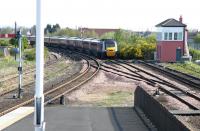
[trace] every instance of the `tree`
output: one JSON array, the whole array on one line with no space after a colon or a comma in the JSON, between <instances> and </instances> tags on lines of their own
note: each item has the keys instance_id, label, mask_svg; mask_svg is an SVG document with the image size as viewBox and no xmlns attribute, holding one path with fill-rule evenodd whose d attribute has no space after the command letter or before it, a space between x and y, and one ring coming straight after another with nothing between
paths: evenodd
<instances>
[{"instance_id":1,"label":"tree","mask_svg":"<svg viewBox=\"0 0 200 131\"><path fill-rule=\"evenodd\" d=\"M100 38L103 39L114 39L115 32L107 32L109 33L104 33L103 36L102 34Z\"/></svg>"},{"instance_id":2,"label":"tree","mask_svg":"<svg viewBox=\"0 0 200 131\"><path fill-rule=\"evenodd\" d=\"M47 33L51 34L55 33L59 31L61 29L59 24L51 25L52 24L47 24L47 25L44 31L46 35L47 34L49 34Z\"/></svg>"},{"instance_id":3,"label":"tree","mask_svg":"<svg viewBox=\"0 0 200 131\"><path fill-rule=\"evenodd\" d=\"M35 25L31 27L30 31L31 35L36 35L36 25Z\"/></svg>"},{"instance_id":4,"label":"tree","mask_svg":"<svg viewBox=\"0 0 200 131\"><path fill-rule=\"evenodd\" d=\"M194 38L194 42L196 43L200 43L200 33L198 33Z\"/></svg>"},{"instance_id":5,"label":"tree","mask_svg":"<svg viewBox=\"0 0 200 131\"><path fill-rule=\"evenodd\" d=\"M121 43L119 42L125 40L123 38L123 34L122 36L123 32L121 29L117 31L114 35L114 39L119 43Z\"/></svg>"},{"instance_id":6,"label":"tree","mask_svg":"<svg viewBox=\"0 0 200 131\"><path fill-rule=\"evenodd\" d=\"M59 29L60 31L60 25L58 24L54 25L53 25L52 29L52 33L57 32Z\"/></svg>"},{"instance_id":7,"label":"tree","mask_svg":"<svg viewBox=\"0 0 200 131\"><path fill-rule=\"evenodd\" d=\"M28 48L28 41L27 37L22 37L22 43L23 47L21 48L25 49Z\"/></svg>"},{"instance_id":8,"label":"tree","mask_svg":"<svg viewBox=\"0 0 200 131\"><path fill-rule=\"evenodd\" d=\"M5 27L0 29L0 34L6 34L13 33L15 31L10 27Z\"/></svg>"},{"instance_id":9,"label":"tree","mask_svg":"<svg viewBox=\"0 0 200 131\"><path fill-rule=\"evenodd\" d=\"M156 35L151 35L146 38L147 43L156 43Z\"/></svg>"},{"instance_id":10,"label":"tree","mask_svg":"<svg viewBox=\"0 0 200 131\"><path fill-rule=\"evenodd\" d=\"M16 38L13 38L9 40L9 43L14 46L16 47L18 44L18 42Z\"/></svg>"},{"instance_id":11,"label":"tree","mask_svg":"<svg viewBox=\"0 0 200 131\"><path fill-rule=\"evenodd\" d=\"M46 28L44 30L45 34L46 34L50 33L51 35L52 31L52 25L51 24L47 24Z\"/></svg>"}]
</instances>

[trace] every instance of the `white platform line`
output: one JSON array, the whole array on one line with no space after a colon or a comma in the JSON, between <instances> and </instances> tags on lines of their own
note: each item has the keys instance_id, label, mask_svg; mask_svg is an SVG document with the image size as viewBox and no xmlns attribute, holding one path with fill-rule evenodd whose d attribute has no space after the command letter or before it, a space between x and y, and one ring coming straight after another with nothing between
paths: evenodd
<instances>
[{"instance_id":1,"label":"white platform line","mask_svg":"<svg viewBox=\"0 0 200 131\"><path fill-rule=\"evenodd\" d=\"M18 121L32 113L33 113L34 109L34 107L21 107L7 114L4 114L6 115L0 117L0 131L4 129Z\"/></svg>"}]
</instances>

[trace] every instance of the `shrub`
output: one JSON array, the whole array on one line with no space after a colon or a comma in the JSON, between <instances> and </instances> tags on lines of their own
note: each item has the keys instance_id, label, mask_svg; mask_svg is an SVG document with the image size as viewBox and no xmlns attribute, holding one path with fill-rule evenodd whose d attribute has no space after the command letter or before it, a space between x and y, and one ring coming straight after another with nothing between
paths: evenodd
<instances>
[{"instance_id":1,"label":"shrub","mask_svg":"<svg viewBox=\"0 0 200 131\"><path fill-rule=\"evenodd\" d=\"M7 40L0 40L0 46L9 46L9 44Z\"/></svg>"},{"instance_id":2,"label":"shrub","mask_svg":"<svg viewBox=\"0 0 200 131\"><path fill-rule=\"evenodd\" d=\"M192 57L192 60L196 61L194 60L200 60L200 50L198 50L190 48L189 51Z\"/></svg>"},{"instance_id":3,"label":"shrub","mask_svg":"<svg viewBox=\"0 0 200 131\"><path fill-rule=\"evenodd\" d=\"M0 50L0 57L4 57L4 53Z\"/></svg>"},{"instance_id":4,"label":"shrub","mask_svg":"<svg viewBox=\"0 0 200 131\"><path fill-rule=\"evenodd\" d=\"M23 49L27 49L28 47L28 41L27 37L22 37L22 39Z\"/></svg>"},{"instance_id":5,"label":"shrub","mask_svg":"<svg viewBox=\"0 0 200 131\"><path fill-rule=\"evenodd\" d=\"M34 47L33 49L29 49L25 51L24 50L24 55L26 60L31 61L35 60L36 56L36 51Z\"/></svg>"},{"instance_id":6,"label":"shrub","mask_svg":"<svg viewBox=\"0 0 200 131\"><path fill-rule=\"evenodd\" d=\"M121 30L116 33L115 34L115 40L117 40L118 44L119 54L120 58L127 59L153 59L154 57L154 52L156 49L156 39L155 35L151 35L147 37L146 38L135 34L133 34L130 32L125 32Z\"/></svg>"},{"instance_id":7,"label":"shrub","mask_svg":"<svg viewBox=\"0 0 200 131\"><path fill-rule=\"evenodd\" d=\"M18 44L17 39L15 38L13 38L9 40L9 43L14 46L17 46Z\"/></svg>"},{"instance_id":8,"label":"shrub","mask_svg":"<svg viewBox=\"0 0 200 131\"><path fill-rule=\"evenodd\" d=\"M36 59L36 49L34 48L30 49L27 49L24 53L25 59L29 61L32 61ZM44 58L46 59L47 58L49 53L47 48L44 48Z\"/></svg>"}]
</instances>

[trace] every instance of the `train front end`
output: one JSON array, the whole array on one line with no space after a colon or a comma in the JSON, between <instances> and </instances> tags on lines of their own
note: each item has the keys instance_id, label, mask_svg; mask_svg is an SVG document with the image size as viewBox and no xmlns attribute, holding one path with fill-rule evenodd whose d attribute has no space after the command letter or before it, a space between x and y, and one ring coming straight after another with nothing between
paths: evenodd
<instances>
[{"instance_id":1,"label":"train front end","mask_svg":"<svg viewBox=\"0 0 200 131\"><path fill-rule=\"evenodd\" d=\"M109 40L105 40L104 44L105 43L106 56L109 57L116 57L117 51L117 45L116 41L115 41L111 39L107 39Z\"/></svg>"}]
</instances>

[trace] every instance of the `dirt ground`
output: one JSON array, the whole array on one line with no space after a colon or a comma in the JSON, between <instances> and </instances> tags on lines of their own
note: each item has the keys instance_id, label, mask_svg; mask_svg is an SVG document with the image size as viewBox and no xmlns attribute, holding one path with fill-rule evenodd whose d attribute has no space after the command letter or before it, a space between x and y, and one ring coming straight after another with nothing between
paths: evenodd
<instances>
[{"instance_id":1,"label":"dirt ground","mask_svg":"<svg viewBox=\"0 0 200 131\"><path fill-rule=\"evenodd\" d=\"M132 80L122 77L109 73L102 71L100 71L97 76L77 90L67 96L68 102L67 104L70 106L98 106L102 107L117 106L133 106L134 99L133 95L136 87L136 82Z\"/></svg>"}]
</instances>

